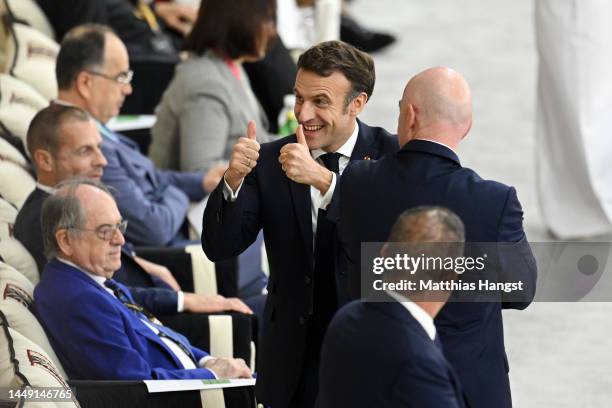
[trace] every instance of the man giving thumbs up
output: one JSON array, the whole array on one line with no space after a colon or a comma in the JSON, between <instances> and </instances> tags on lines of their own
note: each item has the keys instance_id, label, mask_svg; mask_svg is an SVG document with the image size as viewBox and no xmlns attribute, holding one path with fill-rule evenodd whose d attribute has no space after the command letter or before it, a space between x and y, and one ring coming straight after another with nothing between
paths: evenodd
<instances>
[{"instance_id":1,"label":"man giving thumbs up","mask_svg":"<svg viewBox=\"0 0 612 408\"><path fill-rule=\"evenodd\" d=\"M319 44L309 49L300 57L295 85L296 104L294 110L300 124L296 134L259 146L255 140L255 128L250 124L246 138L241 138L233 148L229 166L223 180L210 196L204 216L202 245L210 260L217 261L238 255L254 241L260 229L264 231L270 274L267 300L264 312L263 335L260 343L256 394L259 401L273 407L313 407L317 393L319 353L325 330L334 313L348 298L345 277L336 271L336 254L335 225L327 220L325 209L332 199L336 181L350 160L376 159L384 154L398 150L398 141L383 129L370 127L356 120L373 92L375 80L373 61L368 55L342 42L333 41Z\"/></svg>"}]
</instances>

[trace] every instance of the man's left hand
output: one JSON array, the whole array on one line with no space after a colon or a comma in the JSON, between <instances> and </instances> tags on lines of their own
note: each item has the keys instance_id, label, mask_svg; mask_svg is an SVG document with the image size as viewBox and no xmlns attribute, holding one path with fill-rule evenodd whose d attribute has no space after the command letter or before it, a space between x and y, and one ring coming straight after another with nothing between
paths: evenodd
<instances>
[{"instance_id":1,"label":"man's left hand","mask_svg":"<svg viewBox=\"0 0 612 408\"><path fill-rule=\"evenodd\" d=\"M283 170L289 179L295 182L313 186L324 194L331 184L333 173L315 161L311 155L303 131L303 126L299 125L296 131L297 143L293 143L287 144L281 148L279 158Z\"/></svg>"}]
</instances>

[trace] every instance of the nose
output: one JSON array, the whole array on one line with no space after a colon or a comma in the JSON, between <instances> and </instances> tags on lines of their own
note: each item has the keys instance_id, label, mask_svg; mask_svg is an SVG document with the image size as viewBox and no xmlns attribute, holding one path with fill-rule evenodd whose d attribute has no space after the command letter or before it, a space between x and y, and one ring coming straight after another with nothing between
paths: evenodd
<instances>
[{"instance_id":1,"label":"nose","mask_svg":"<svg viewBox=\"0 0 612 408\"><path fill-rule=\"evenodd\" d=\"M309 121L314 118L314 110L311 104L307 102L305 102L300 105L295 104L294 112L299 123L305 123Z\"/></svg>"},{"instance_id":2,"label":"nose","mask_svg":"<svg viewBox=\"0 0 612 408\"><path fill-rule=\"evenodd\" d=\"M125 238L123 234L119 229L116 229L111 242L116 245L122 246L126 243Z\"/></svg>"},{"instance_id":3,"label":"nose","mask_svg":"<svg viewBox=\"0 0 612 408\"><path fill-rule=\"evenodd\" d=\"M96 151L95 163L93 163L97 166L105 167L108 163L100 148L97 148Z\"/></svg>"},{"instance_id":4,"label":"nose","mask_svg":"<svg viewBox=\"0 0 612 408\"><path fill-rule=\"evenodd\" d=\"M127 96L128 95L130 95L133 91L133 89L131 83L130 83L123 85L123 94Z\"/></svg>"}]
</instances>

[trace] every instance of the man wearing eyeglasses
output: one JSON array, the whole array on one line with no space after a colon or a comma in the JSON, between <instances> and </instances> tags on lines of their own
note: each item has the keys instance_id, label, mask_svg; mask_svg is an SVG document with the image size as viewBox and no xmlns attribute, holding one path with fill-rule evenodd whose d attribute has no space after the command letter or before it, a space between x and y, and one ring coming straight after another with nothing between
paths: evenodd
<instances>
[{"instance_id":1,"label":"man wearing eyeglasses","mask_svg":"<svg viewBox=\"0 0 612 408\"><path fill-rule=\"evenodd\" d=\"M35 312L42 324L70 379L102 380L250 378L251 372L242 359L215 358L192 346L186 338L163 325L151 315L143 312L135 303L128 289L111 278L121 266L121 250L127 225L108 190L98 181L72 179L59 185L57 191L46 200L42 210L42 228L46 254L51 260L47 265L40 281L35 290Z\"/></svg>"},{"instance_id":2,"label":"man wearing eyeglasses","mask_svg":"<svg viewBox=\"0 0 612 408\"><path fill-rule=\"evenodd\" d=\"M75 28L66 34L62 42L56 65L56 73L59 91L55 103L78 106L88 112L98 123L98 128L103 137L102 151L108 162L102 181L111 187L121 213L131 223L126 237L132 244L150 246L183 245L188 242L186 231L186 217L190 203L202 200L217 184L225 170L224 166L215 167L206 173L165 171L158 170L150 160L140 152L136 143L120 134L113 132L104 125L118 114L125 99L133 91L130 83L133 74L129 67L128 53L123 43L108 27L90 24Z\"/></svg>"},{"instance_id":3,"label":"man wearing eyeglasses","mask_svg":"<svg viewBox=\"0 0 612 408\"><path fill-rule=\"evenodd\" d=\"M48 262L44 254L41 232L41 211L43 203L48 196L54 192L54 185L74 177L82 177L99 181L102 176L107 162L101 151L102 138L90 116L81 108L53 104L37 113L30 124L27 139L27 149L36 169L37 177L37 187L29 196L20 210L15 222L14 233L34 258L41 273ZM179 321L184 319L175 313L183 311L198 313L210 313L228 310L244 313L251 313L250 309L237 298L227 298L220 296L206 296L183 292L170 271L164 267L134 255L126 247L122 252L122 269L117 272L117 280L138 288L132 288L134 295L143 306L157 314L176 317Z\"/></svg>"}]
</instances>

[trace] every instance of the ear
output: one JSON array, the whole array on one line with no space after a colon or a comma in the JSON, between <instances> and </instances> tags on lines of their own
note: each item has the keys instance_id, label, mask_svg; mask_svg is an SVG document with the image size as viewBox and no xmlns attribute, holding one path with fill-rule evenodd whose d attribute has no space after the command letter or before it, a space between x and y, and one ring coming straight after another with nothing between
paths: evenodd
<instances>
[{"instance_id":1,"label":"ear","mask_svg":"<svg viewBox=\"0 0 612 408\"><path fill-rule=\"evenodd\" d=\"M53 164L54 160L50 152L41 149L37 149L34 153L33 159L37 169L39 172L41 171L49 173L53 171Z\"/></svg>"},{"instance_id":2,"label":"ear","mask_svg":"<svg viewBox=\"0 0 612 408\"><path fill-rule=\"evenodd\" d=\"M74 253L73 242L71 235L67 229L60 229L55 232L55 238L59 248L62 253L70 257Z\"/></svg>"},{"instance_id":3,"label":"ear","mask_svg":"<svg viewBox=\"0 0 612 408\"><path fill-rule=\"evenodd\" d=\"M409 129L413 129L417 124L417 116L419 112L418 107L412 104L408 104L406 118L406 128Z\"/></svg>"},{"instance_id":4,"label":"ear","mask_svg":"<svg viewBox=\"0 0 612 408\"><path fill-rule=\"evenodd\" d=\"M355 117L359 115L363 110L368 100L368 96L365 92L361 92L350 104L349 107L349 111L351 115Z\"/></svg>"},{"instance_id":5,"label":"ear","mask_svg":"<svg viewBox=\"0 0 612 408\"><path fill-rule=\"evenodd\" d=\"M389 251L389 244L387 243L385 243L381 249L380 254L381 257L387 257L387 255Z\"/></svg>"},{"instance_id":6,"label":"ear","mask_svg":"<svg viewBox=\"0 0 612 408\"><path fill-rule=\"evenodd\" d=\"M74 84L74 87L76 91L83 99L88 100L90 99L92 92L92 86L93 76L86 71L82 71L77 74Z\"/></svg>"},{"instance_id":7,"label":"ear","mask_svg":"<svg viewBox=\"0 0 612 408\"><path fill-rule=\"evenodd\" d=\"M465 132L461 138L461 139L465 138L471 129L473 122L471 118L470 121Z\"/></svg>"}]
</instances>

